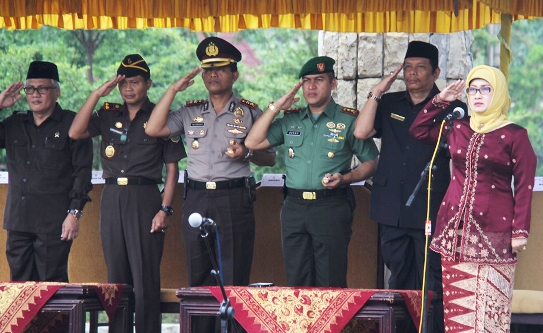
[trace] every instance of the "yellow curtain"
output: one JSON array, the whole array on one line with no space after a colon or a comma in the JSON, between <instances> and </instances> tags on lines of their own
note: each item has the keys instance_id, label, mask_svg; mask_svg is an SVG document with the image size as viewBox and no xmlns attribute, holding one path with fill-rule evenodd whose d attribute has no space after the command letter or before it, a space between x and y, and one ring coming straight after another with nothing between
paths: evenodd
<instances>
[{"instance_id":1,"label":"yellow curtain","mask_svg":"<svg viewBox=\"0 0 543 333\"><path fill-rule=\"evenodd\" d=\"M483 27L488 23L500 23L500 12L491 8L510 10L516 9L506 5L512 0L456 0L458 16L454 14L455 0L253 0L33 0L0 0L0 28L17 29L39 29L43 24L68 29L114 29L180 27L188 28L192 30L210 32L232 32L245 29L268 28L288 28L311 29L344 32L435 32L444 33ZM518 1L517 7L537 14L541 7L538 0ZM527 18L513 12L512 20Z\"/></svg>"}]
</instances>

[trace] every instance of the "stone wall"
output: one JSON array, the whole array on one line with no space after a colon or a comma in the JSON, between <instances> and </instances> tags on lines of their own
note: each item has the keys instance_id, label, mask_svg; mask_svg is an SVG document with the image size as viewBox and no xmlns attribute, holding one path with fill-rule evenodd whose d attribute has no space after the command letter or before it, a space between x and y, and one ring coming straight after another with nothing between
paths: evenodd
<instances>
[{"instance_id":1,"label":"stone wall","mask_svg":"<svg viewBox=\"0 0 543 333\"><path fill-rule=\"evenodd\" d=\"M333 97L339 104L355 108L360 110L364 104L369 90L382 79L383 74L388 74L403 62L409 41L418 40L429 42L437 46L440 52L439 65L441 73L437 82L438 87L442 89L449 83L458 79L464 79L472 67L473 60L470 50L473 40L473 34L470 30L451 34L418 34L396 33L379 34L371 33L339 33L322 31L319 36L319 55L325 55L336 59L335 71L338 82L338 87L333 93ZM403 72L400 72L399 79L393 85L390 91L404 90L405 86L402 79Z\"/></svg>"}]
</instances>

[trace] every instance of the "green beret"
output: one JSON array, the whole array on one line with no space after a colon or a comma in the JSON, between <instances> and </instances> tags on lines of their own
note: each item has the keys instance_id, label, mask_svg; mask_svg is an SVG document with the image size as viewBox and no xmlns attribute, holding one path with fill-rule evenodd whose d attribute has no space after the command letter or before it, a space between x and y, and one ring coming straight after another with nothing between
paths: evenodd
<instances>
[{"instance_id":1,"label":"green beret","mask_svg":"<svg viewBox=\"0 0 543 333\"><path fill-rule=\"evenodd\" d=\"M316 57L309 60L304 65L301 69L299 75L299 79L306 75L318 74L330 72L334 72L333 67L335 63L335 60L329 57L325 56L319 56L321 57Z\"/></svg>"},{"instance_id":2,"label":"green beret","mask_svg":"<svg viewBox=\"0 0 543 333\"><path fill-rule=\"evenodd\" d=\"M146 62L141 55L137 54L132 54L126 56L121 63L117 71L117 75L123 75L127 78L134 77L140 75L145 79L148 80L150 79L150 70Z\"/></svg>"},{"instance_id":3,"label":"green beret","mask_svg":"<svg viewBox=\"0 0 543 333\"><path fill-rule=\"evenodd\" d=\"M33 61L29 66L27 74L26 79L52 79L60 83L59 76L57 67L53 62L39 61Z\"/></svg>"}]
</instances>

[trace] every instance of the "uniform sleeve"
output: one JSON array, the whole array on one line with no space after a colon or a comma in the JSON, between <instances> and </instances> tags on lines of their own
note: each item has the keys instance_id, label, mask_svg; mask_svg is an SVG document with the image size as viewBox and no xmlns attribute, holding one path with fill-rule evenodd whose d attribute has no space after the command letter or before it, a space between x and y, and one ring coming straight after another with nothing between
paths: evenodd
<instances>
[{"instance_id":1,"label":"uniform sleeve","mask_svg":"<svg viewBox=\"0 0 543 333\"><path fill-rule=\"evenodd\" d=\"M515 202L514 209L513 238L527 238L530 230L531 212L532 197L537 160L537 158L528 137L527 131L523 128L516 136L513 143L511 157L513 165L514 187L514 198Z\"/></svg>"},{"instance_id":2,"label":"uniform sleeve","mask_svg":"<svg viewBox=\"0 0 543 333\"><path fill-rule=\"evenodd\" d=\"M69 197L71 200L69 209L75 209L82 210L87 202L91 200L88 194L92 188L91 178L92 176L92 164L93 156L92 139L84 139L82 140L70 140L70 148L72 156L73 174L72 173L73 185L71 190L69 193Z\"/></svg>"},{"instance_id":3,"label":"uniform sleeve","mask_svg":"<svg viewBox=\"0 0 543 333\"><path fill-rule=\"evenodd\" d=\"M448 103L435 103L435 97L428 102L418 114L416 118L411 126L409 130L410 134L420 141L429 144L435 144L438 138L440 129L440 122L435 122L436 117L450 104Z\"/></svg>"},{"instance_id":4,"label":"uniform sleeve","mask_svg":"<svg viewBox=\"0 0 543 333\"><path fill-rule=\"evenodd\" d=\"M274 120L270 126L268 132L267 137L266 137L269 142L271 147L275 147L280 145L284 143L283 125L282 127L282 125L284 120L284 116L283 118L279 118Z\"/></svg>"},{"instance_id":5,"label":"uniform sleeve","mask_svg":"<svg viewBox=\"0 0 543 333\"><path fill-rule=\"evenodd\" d=\"M186 151L184 146L183 141L180 135L178 135L165 140L163 151L163 155L164 163L174 163L179 161L186 157L187 157Z\"/></svg>"},{"instance_id":6,"label":"uniform sleeve","mask_svg":"<svg viewBox=\"0 0 543 333\"><path fill-rule=\"evenodd\" d=\"M184 134L184 126L182 114L182 113L187 111L185 107L182 107L177 110L168 114L166 125L170 131L170 138Z\"/></svg>"},{"instance_id":7,"label":"uniform sleeve","mask_svg":"<svg viewBox=\"0 0 543 333\"><path fill-rule=\"evenodd\" d=\"M354 139L354 135L350 135L353 139L352 147L353 153L358 159L361 163L365 162L370 161L376 158L380 154L373 139L364 139L366 140Z\"/></svg>"},{"instance_id":8,"label":"uniform sleeve","mask_svg":"<svg viewBox=\"0 0 543 333\"><path fill-rule=\"evenodd\" d=\"M100 135L101 135L101 126L99 114L100 110L99 110L95 112L94 112L91 117L88 128L88 131L90 135L90 137L94 137Z\"/></svg>"},{"instance_id":9,"label":"uniform sleeve","mask_svg":"<svg viewBox=\"0 0 543 333\"><path fill-rule=\"evenodd\" d=\"M254 152L255 154L274 153L276 152L276 150L274 146L270 146L270 147L266 149L260 150ZM251 109L251 111L254 117L254 121L256 121L263 113L261 109L259 108L255 108L257 109Z\"/></svg>"}]
</instances>

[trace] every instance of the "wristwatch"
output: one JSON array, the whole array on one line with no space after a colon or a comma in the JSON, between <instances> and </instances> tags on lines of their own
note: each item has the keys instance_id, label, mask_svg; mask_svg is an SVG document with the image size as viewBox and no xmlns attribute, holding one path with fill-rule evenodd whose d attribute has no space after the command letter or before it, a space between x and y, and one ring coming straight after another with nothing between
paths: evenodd
<instances>
[{"instance_id":1,"label":"wristwatch","mask_svg":"<svg viewBox=\"0 0 543 333\"><path fill-rule=\"evenodd\" d=\"M71 209L67 211L70 215L71 213L78 221L83 215L83 211L81 210L75 209Z\"/></svg>"},{"instance_id":2,"label":"wristwatch","mask_svg":"<svg viewBox=\"0 0 543 333\"><path fill-rule=\"evenodd\" d=\"M367 96L368 99L372 99L378 102L380 101L381 97L379 96L374 95L371 91L370 91Z\"/></svg>"},{"instance_id":3,"label":"wristwatch","mask_svg":"<svg viewBox=\"0 0 543 333\"><path fill-rule=\"evenodd\" d=\"M167 216L169 216L173 215L174 211L172 207L170 206L161 206L161 210L165 212Z\"/></svg>"}]
</instances>

